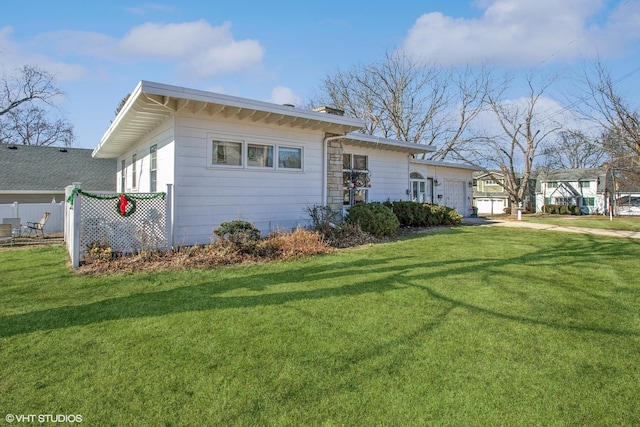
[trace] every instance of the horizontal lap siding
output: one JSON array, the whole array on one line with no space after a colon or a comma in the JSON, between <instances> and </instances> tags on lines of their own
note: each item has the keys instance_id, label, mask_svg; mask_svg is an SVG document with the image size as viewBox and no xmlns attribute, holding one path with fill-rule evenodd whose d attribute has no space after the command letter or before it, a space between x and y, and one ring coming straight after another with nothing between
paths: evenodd
<instances>
[{"instance_id":1,"label":"horizontal lap siding","mask_svg":"<svg viewBox=\"0 0 640 427\"><path fill-rule=\"evenodd\" d=\"M354 154L367 155L368 157L371 185L369 192L369 201L383 202L387 200L407 200L408 178L409 174L408 169L408 154L388 150L370 149L345 145L344 150L345 154Z\"/></svg>"},{"instance_id":2,"label":"horizontal lap siding","mask_svg":"<svg viewBox=\"0 0 640 427\"><path fill-rule=\"evenodd\" d=\"M290 228L306 223L305 207L322 203L322 176L323 172L322 137L321 132L307 132L287 127L260 125L247 121L228 120L223 122L205 115L198 116L187 113L179 118L177 130L175 200L175 244L202 244L210 242L213 230L222 222L241 219L251 222L264 233L277 228ZM255 143L303 147L304 167L303 172L295 171L271 170L247 168L243 169L210 166L210 152L207 148L212 138L226 138Z\"/></svg>"}]
</instances>

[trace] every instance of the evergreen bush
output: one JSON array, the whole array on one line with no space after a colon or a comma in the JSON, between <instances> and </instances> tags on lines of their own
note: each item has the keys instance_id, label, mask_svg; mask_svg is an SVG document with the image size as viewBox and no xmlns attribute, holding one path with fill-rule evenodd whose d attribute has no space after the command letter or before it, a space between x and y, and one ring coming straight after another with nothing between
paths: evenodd
<instances>
[{"instance_id":1,"label":"evergreen bush","mask_svg":"<svg viewBox=\"0 0 640 427\"><path fill-rule=\"evenodd\" d=\"M391 209L379 202L373 202L354 205L349 209L344 221L353 224L358 224L364 232L377 236L388 236L394 234L400 226L399 220Z\"/></svg>"}]
</instances>

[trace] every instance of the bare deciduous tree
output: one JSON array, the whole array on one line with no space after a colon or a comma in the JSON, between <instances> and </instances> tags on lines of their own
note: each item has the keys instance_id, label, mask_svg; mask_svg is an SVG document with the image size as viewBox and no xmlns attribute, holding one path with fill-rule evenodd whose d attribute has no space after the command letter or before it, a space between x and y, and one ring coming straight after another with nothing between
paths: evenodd
<instances>
[{"instance_id":1,"label":"bare deciduous tree","mask_svg":"<svg viewBox=\"0 0 640 427\"><path fill-rule=\"evenodd\" d=\"M622 94L622 89L616 85L621 82L622 78L614 81L609 71L599 61L594 65L595 73L595 78L585 72L588 94L584 104L591 110L586 113L598 122L609 134L609 145L613 142L620 144L620 148L627 150L637 156L640 155L640 120L637 110L632 107Z\"/></svg>"},{"instance_id":2,"label":"bare deciduous tree","mask_svg":"<svg viewBox=\"0 0 640 427\"><path fill-rule=\"evenodd\" d=\"M30 145L52 145L61 144L65 146L70 146L74 139L73 126L67 121L59 116L60 111L55 103L57 97L63 94L55 84L54 76L34 66L25 65L17 71L16 75L9 77L3 76L1 81L0 96L0 142Z\"/></svg>"},{"instance_id":3,"label":"bare deciduous tree","mask_svg":"<svg viewBox=\"0 0 640 427\"><path fill-rule=\"evenodd\" d=\"M34 105L12 109L3 118L0 128L0 139L23 145L32 145L47 146L60 144L64 146L71 146L74 139L73 127L66 121L60 118L52 118L51 113L44 110L38 106Z\"/></svg>"},{"instance_id":4,"label":"bare deciduous tree","mask_svg":"<svg viewBox=\"0 0 640 427\"><path fill-rule=\"evenodd\" d=\"M506 78L497 91L489 91L487 97L487 104L497 121L500 131L495 135L487 135L486 144L482 153L490 166L499 169L504 179L501 184L509 196L513 207L525 202L525 197L530 184L534 162L544 140L549 136L561 129L561 125L551 119L541 120L543 113L538 107L544 93L553 85L554 77L538 82L532 74L526 77L527 96L515 101L506 99L507 92L513 82L513 78Z\"/></svg>"},{"instance_id":5,"label":"bare deciduous tree","mask_svg":"<svg viewBox=\"0 0 640 427\"><path fill-rule=\"evenodd\" d=\"M571 129L573 130L563 130L559 132L555 142L544 147L542 153L545 159L544 163L546 168L553 169L568 169L590 168L599 167L607 157L607 152L603 147L602 140L590 137L580 130Z\"/></svg>"},{"instance_id":6,"label":"bare deciduous tree","mask_svg":"<svg viewBox=\"0 0 640 427\"><path fill-rule=\"evenodd\" d=\"M470 124L483 108L489 73L484 69L474 72L470 68L458 69L449 69L417 61L400 52L385 55L384 61L354 67L346 71L338 71L324 80L320 102L330 104L345 111L348 115L362 119L365 123L364 133L437 147L437 151L431 155L431 159L460 158L463 146L476 138L470 131Z\"/></svg>"},{"instance_id":7,"label":"bare deciduous tree","mask_svg":"<svg viewBox=\"0 0 640 427\"><path fill-rule=\"evenodd\" d=\"M2 76L2 89L0 92L0 116L7 114L11 110L18 108L25 103L30 103L36 101L41 101L49 104L56 97L63 93L54 85L54 76L45 71L33 66L25 65L19 71L15 77Z\"/></svg>"}]
</instances>

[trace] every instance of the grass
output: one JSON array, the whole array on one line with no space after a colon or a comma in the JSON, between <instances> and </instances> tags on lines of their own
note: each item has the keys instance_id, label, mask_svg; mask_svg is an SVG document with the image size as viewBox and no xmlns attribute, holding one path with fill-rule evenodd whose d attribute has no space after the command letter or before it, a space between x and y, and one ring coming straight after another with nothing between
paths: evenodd
<instances>
[{"instance_id":1,"label":"grass","mask_svg":"<svg viewBox=\"0 0 640 427\"><path fill-rule=\"evenodd\" d=\"M640 217L630 217L626 216L620 217L613 217L611 221L608 216L598 215L573 216L549 215L545 214L538 214L534 215L526 215L522 218L527 221L554 225L593 228L597 228L614 230L635 231L640 231Z\"/></svg>"},{"instance_id":2,"label":"grass","mask_svg":"<svg viewBox=\"0 0 640 427\"><path fill-rule=\"evenodd\" d=\"M73 276L65 265L66 255L62 247L0 251L0 412L16 414L81 414L86 425L239 425L358 425L640 425L640 265L640 241L493 227L460 227L444 232L297 261L205 270L92 277Z\"/></svg>"}]
</instances>

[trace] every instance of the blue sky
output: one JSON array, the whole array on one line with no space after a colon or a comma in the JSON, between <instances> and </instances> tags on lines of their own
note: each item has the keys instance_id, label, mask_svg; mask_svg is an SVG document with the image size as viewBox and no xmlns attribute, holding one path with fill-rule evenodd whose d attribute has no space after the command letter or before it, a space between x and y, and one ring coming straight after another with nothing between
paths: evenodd
<instances>
[{"instance_id":1,"label":"blue sky","mask_svg":"<svg viewBox=\"0 0 640 427\"><path fill-rule=\"evenodd\" d=\"M375 0L271 1L191 1L171 2L37 0L18 2L3 2L0 18L0 64L5 75L23 64L35 64L55 74L66 97L62 105L68 120L75 126L77 147L94 148L112 120L118 104L142 79L272 102L299 104L317 91L324 77L335 70L382 59L386 51L403 48L412 54L445 65L484 63L506 69L579 67L599 55L615 76L629 75L625 80L631 87L638 86L640 63L640 0L404 0L397 2Z\"/></svg>"}]
</instances>

